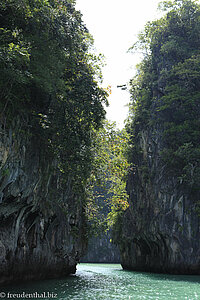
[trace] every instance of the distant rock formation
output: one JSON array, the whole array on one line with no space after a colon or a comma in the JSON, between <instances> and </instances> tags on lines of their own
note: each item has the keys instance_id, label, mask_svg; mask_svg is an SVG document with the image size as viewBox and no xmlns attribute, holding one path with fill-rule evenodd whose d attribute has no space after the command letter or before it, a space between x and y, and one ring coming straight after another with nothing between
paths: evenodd
<instances>
[{"instance_id":1,"label":"distant rock formation","mask_svg":"<svg viewBox=\"0 0 200 300\"><path fill-rule=\"evenodd\" d=\"M99 237L94 237L89 241L87 254L81 259L82 262L95 263L120 263L120 255L118 247L112 243L111 243L110 239L111 239L109 232L108 234L103 234Z\"/></svg>"}]
</instances>

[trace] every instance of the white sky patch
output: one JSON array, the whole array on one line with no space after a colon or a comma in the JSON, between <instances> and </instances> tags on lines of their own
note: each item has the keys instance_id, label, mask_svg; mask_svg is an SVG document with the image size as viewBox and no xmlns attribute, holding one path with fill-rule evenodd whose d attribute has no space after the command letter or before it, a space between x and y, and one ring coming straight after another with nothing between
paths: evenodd
<instances>
[{"instance_id":1,"label":"white sky patch","mask_svg":"<svg viewBox=\"0 0 200 300\"><path fill-rule=\"evenodd\" d=\"M118 0L77 0L76 8L82 12L83 20L93 37L95 42L95 47L98 53L104 54L106 58L106 67L103 68L103 75L104 79L103 86L106 87L110 84L112 91L112 93L109 98L110 107L106 108L107 114L107 120L116 121L118 127L121 128L124 126L124 120L127 118L128 110L127 104L130 98L130 94L126 91L121 90L117 85L127 84L132 77L134 77L136 64L141 60L141 55L128 53L127 51L137 40L138 33L142 31L146 22L147 22L160 17L161 13L157 11L157 7L160 0L126 0L122 1Z\"/></svg>"}]
</instances>

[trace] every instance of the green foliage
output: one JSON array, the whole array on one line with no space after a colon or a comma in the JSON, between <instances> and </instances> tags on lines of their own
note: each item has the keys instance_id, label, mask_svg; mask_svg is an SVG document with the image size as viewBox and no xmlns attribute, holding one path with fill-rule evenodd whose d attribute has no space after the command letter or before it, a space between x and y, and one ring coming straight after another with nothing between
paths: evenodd
<instances>
[{"instance_id":1,"label":"green foliage","mask_svg":"<svg viewBox=\"0 0 200 300\"><path fill-rule=\"evenodd\" d=\"M99 86L101 80L100 61L101 57L97 57L91 53L93 40L81 19L81 14L75 10L75 1L67 0L3 0L0 4L0 94L0 118L8 128L16 116L20 116L23 129L32 133L45 150L48 158L52 157L55 162L54 174L62 174L61 185L64 187L68 185L69 177L74 190L84 202L85 198L85 186L91 170L91 161L92 133L100 127L105 115L103 103L107 103L107 92Z\"/></svg>"},{"instance_id":2,"label":"green foliage","mask_svg":"<svg viewBox=\"0 0 200 300\"><path fill-rule=\"evenodd\" d=\"M147 23L143 33L140 34L138 43L132 47L132 50L139 47L146 51L143 61L138 67L138 73L135 78L131 81L131 91L132 101L130 107L130 116L127 125L127 130L133 134L133 138L132 143L139 144L139 135L142 130L162 125L163 131L163 151L160 153L163 160L167 165L169 173L178 177L183 184L192 191L198 191L200 188L200 159L199 155L200 127L199 117L200 113L199 101L200 97L200 42L199 38L200 34L200 6L197 1L185 0L175 0L173 1L165 1L160 4L160 8L167 12L161 19ZM133 156L138 157L140 150L139 148L137 151L133 150Z\"/></svg>"},{"instance_id":3,"label":"green foliage","mask_svg":"<svg viewBox=\"0 0 200 300\"><path fill-rule=\"evenodd\" d=\"M94 156L92 173L88 183L89 200L87 208L89 222L92 223L95 230L102 226L104 230L111 227L115 224L120 213L128 208L128 196L126 190L126 183L127 175L130 165L127 161L127 149L129 137L125 130L117 130L114 123L109 123L107 120L99 131L94 132L93 158Z\"/></svg>"}]
</instances>

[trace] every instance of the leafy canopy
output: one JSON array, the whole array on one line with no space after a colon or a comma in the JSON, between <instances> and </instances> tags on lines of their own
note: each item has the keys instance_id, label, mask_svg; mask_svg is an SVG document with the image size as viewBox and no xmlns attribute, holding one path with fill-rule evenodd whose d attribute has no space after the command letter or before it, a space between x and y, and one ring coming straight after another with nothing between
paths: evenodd
<instances>
[{"instance_id":1,"label":"leafy canopy","mask_svg":"<svg viewBox=\"0 0 200 300\"><path fill-rule=\"evenodd\" d=\"M116 129L115 123L111 123L105 120L103 127L94 133L93 157L94 157L91 176L88 181L88 196L89 200L87 206L88 219L92 226L92 230L97 232L102 228L106 230L112 227L116 224L119 215L128 208L128 196L126 190L126 181L128 172L130 168L130 165L127 160L127 148L129 137L125 130L120 130Z\"/></svg>"},{"instance_id":2,"label":"leafy canopy","mask_svg":"<svg viewBox=\"0 0 200 300\"><path fill-rule=\"evenodd\" d=\"M0 96L0 118L5 126L9 127L15 118L20 118L24 132L28 128L29 133L34 135L45 150L47 157L56 161L54 173L62 174L63 189L70 178L74 189L84 200L85 187L91 168L91 158L92 132L100 127L105 115L103 103L107 103L107 92L100 87L101 75L99 57L94 56L91 51L93 40L82 21L80 12L75 10L75 2L68 0L2 0L0 4Z\"/></svg>"},{"instance_id":3,"label":"leafy canopy","mask_svg":"<svg viewBox=\"0 0 200 300\"><path fill-rule=\"evenodd\" d=\"M141 148L139 145L140 133L144 130L152 130L156 128L163 128L162 144L163 148L160 154L162 159L168 168L169 174L177 176L181 183L185 184L185 187L194 192L200 190L200 150L199 146L200 136L200 107L199 103L200 95L200 86L199 82L200 72L200 6L198 1L185 0L163 1L159 6L167 12L161 19L147 23L144 30L139 36L139 40L137 44L133 46L132 50L139 47L146 50L143 61L138 67L138 71L136 77L131 80L131 94L130 115L127 127L133 136L132 142L133 146L133 157L141 157Z\"/></svg>"}]
</instances>

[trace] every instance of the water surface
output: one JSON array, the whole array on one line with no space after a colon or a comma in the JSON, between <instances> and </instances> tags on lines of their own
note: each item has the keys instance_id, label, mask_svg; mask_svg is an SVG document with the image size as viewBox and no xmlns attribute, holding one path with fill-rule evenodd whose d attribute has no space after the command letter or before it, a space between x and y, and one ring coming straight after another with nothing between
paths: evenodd
<instances>
[{"instance_id":1,"label":"water surface","mask_svg":"<svg viewBox=\"0 0 200 300\"><path fill-rule=\"evenodd\" d=\"M200 276L192 276L156 274L127 271L123 271L120 265L116 264L87 264L83 263L78 266L76 275L57 280L50 280L31 282L33 283L19 284L14 286L1 289L8 297L8 293L35 293L32 298L30 296L25 299L47 299L80 300L117 299L128 299L135 300L139 299L166 300L191 300L196 299L200 300Z\"/></svg>"}]
</instances>

